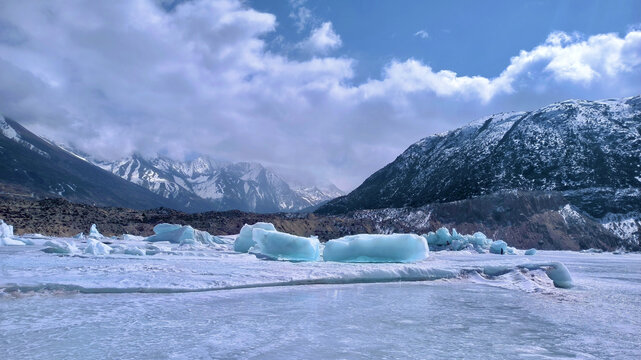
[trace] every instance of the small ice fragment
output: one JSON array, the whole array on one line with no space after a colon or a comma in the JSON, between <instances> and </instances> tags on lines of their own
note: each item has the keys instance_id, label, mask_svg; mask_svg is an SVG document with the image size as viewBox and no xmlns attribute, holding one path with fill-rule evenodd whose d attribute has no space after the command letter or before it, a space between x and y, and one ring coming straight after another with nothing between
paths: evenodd
<instances>
[{"instance_id":1,"label":"small ice fragment","mask_svg":"<svg viewBox=\"0 0 641 360\"><path fill-rule=\"evenodd\" d=\"M525 255L535 255L537 251L535 248L531 248L531 249L526 250L524 254Z\"/></svg>"},{"instance_id":2,"label":"small ice fragment","mask_svg":"<svg viewBox=\"0 0 641 360\"><path fill-rule=\"evenodd\" d=\"M341 238L328 241L325 245L323 255L324 261L351 262L413 262L423 260L429 256L429 250L427 241L424 237L413 234L402 234L380 235L360 234L358 235L346 236Z\"/></svg>"},{"instance_id":3,"label":"small ice fragment","mask_svg":"<svg viewBox=\"0 0 641 360\"><path fill-rule=\"evenodd\" d=\"M88 237L94 239L100 239L104 237L103 235L99 233L95 224L92 224L90 230Z\"/></svg>"},{"instance_id":4,"label":"small ice fragment","mask_svg":"<svg viewBox=\"0 0 641 360\"><path fill-rule=\"evenodd\" d=\"M186 243L194 243L194 229L190 226L185 226L173 224L164 224L159 224L154 227L154 233L156 234L151 236L145 239L150 242L167 241L171 243L175 243L179 244Z\"/></svg>"},{"instance_id":5,"label":"small ice fragment","mask_svg":"<svg viewBox=\"0 0 641 360\"><path fill-rule=\"evenodd\" d=\"M236 239L234 243L234 250L237 252L248 252L251 247L255 245L255 241L253 239L253 229L258 228L263 229L269 231L277 231L272 223L258 222L252 225L245 224L241 229L240 233Z\"/></svg>"},{"instance_id":6,"label":"small ice fragment","mask_svg":"<svg viewBox=\"0 0 641 360\"><path fill-rule=\"evenodd\" d=\"M153 230L155 234L159 234L174 231L179 229L183 227L183 225L175 224L161 223L154 226Z\"/></svg>"},{"instance_id":7,"label":"small ice fragment","mask_svg":"<svg viewBox=\"0 0 641 360\"><path fill-rule=\"evenodd\" d=\"M317 261L320 256L320 244L317 238L313 237L308 238L275 231L267 230L257 227L252 230L252 237L255 245L249 249L249 253L259 254L271 259L277 260L300 261Z\"/></svg>"},{"instance_id":8,"label":"small ice fragment","mask_svg":"<svg viewBox=\"0 0 641 360\"><path fill-rule=\"evenodd\" d=\"M179 244L192 244L196 243L209 244L220 244L224 243L222 239L212 235L205 231L195 229L188 225L183 225L162 223L154 226L154 232L155 234L145 239L150 242L166 241Z\"/></svg>"},{"instance_id":9,"label":"small ice fragment","mask_svg":"<svg viewBox=\"0 0 641 360\"><path fill-rule=\"evenodd\" d=\"M145 240L145 237L128 234L123 234L122 237L123 240L128 241L141 241Z\"/></svg>"},{"instance_id":10,"label":"small ice fragment","mask_svg":"<svg viewBox=\"0 0 641 360\"><path fill-rule=\"evenodd\" d=\"M59 240L49 240L43 244L48 247L41 250L46 253L69 254L76 253L80 250L73 244L65 241Z\"/></svg>"},{"instance_id":11,"label":"small ice fragment","mask_svg":"<svg viewBox=\"0 0 641 360\"><path fill-rule=\"evenodd\" d=\"M22 241L18 241L20 240L13 239L14 234L13 233L13 226L7 224L2 220L0 218L0 246L21 246L26 244Z\"/></svg>"},{"instance_id":12,"label":"small ice fragment","mask_svg":"<svg viewBox=\"0 0 641 360\"><path fill-rule=\"evenodd\" d=\"M131 255L143 256L147 254L146 253L144 250L137 247L129 247L124 250L124 254Z\"/></svg>"},{"instance_id":13,"label":"small ice fragment","mask_svg":"<svg viewBox=\"0 0 641 360\"><path fill-rule=\"evenodd\" d=\"M502 240L497 240L491 243L490 248L490 250L489 248L490 253L499 254L503 255L508 253L508 247L506 242Z\"/></svg>"},{"instance_id":14,"label":"small ice fragment","mask_svg":"<svg viewBox=\"0 0 641 360\"><path fill-rule=\"evenodd\" d=\"M568 270L564 264L559 262L554 262L546 271L547 276L553 281L555 287L562 288L571 288L573 285L573 281L571 276Z\"/></svg>"},{"instance_id":15,"label":"small ice fragment","mask_svg":"<svg viewBox=\"0 0 641 360\"><path fill-rule=\"evenodd\" d=\"M99 255L107 255L111 253L112 249L111 247L95 239L91 238L87 239L87 246L84 250L85 255L86 254Z\"/></svg>"},{"instance_id":16,"label":"small ice fragment","mask_svg":"<svg viewBox=\"0 0 641 360\"><path fill-rule=\"evenodd\" d=\"M84 233L82 232L79 233L73 236L73 238L80 239L84 238Z\"/></svg>"}]
</instances>

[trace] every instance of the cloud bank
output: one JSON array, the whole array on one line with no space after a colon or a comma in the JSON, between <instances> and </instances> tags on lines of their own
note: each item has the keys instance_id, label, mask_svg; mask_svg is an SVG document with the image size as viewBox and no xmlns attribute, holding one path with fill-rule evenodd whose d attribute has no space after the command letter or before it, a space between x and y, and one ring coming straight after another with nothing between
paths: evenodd
<instances>
[{"instance_id":1,"label":"cloud bank","mask_svg":"<svg viewBox=\"0 0 641 360\"><path fill-rule=\"evenodd\" d=\"M306 60L292 60L285 55L267 51L264 36L277 31L277 19L271 14L259 12L236 0L198 0L180 3L167 12L157 1L141 0L100 2L74 0L38 2L0 2L0 112L57 141L69 143L104 158L117 158L136 150L149 155L160 152L179 159L196 152L234 161L256 161L292 172L306 172L335 181L340 186L349 190L395 157L414 141L433 133L457 127L480 116L500 111L526 110L568 98L592 99L629 96L641 93L641 30L633 28L626 34L611 33L588 36L554 32L539 45L514 55L505 69L494 77L462 76L450 70L436 70L417 59L396 59L382 69L380 78L353 85L357 59L324 55L343 44L329 22L311 30L307 41L315 53Z\"/></svg>"}]
</instances>

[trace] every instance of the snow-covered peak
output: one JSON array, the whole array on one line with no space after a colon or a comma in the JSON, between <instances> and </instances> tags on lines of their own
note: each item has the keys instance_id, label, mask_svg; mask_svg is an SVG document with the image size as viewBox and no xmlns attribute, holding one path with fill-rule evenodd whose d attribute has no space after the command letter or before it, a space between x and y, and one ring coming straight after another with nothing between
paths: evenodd
<instances>
[{"instance_id":1,"label":"snow-covered peak","mask_svg":"<svg viewBox=\"0 0 641 360\"><path fill-rule=\"evenodd\" d=\"M164 197L180 201L197 211L237 209L248 211L266 212L302 210L334 197L319 191L320 195L308 196L292 189L276 172L266 168L261 163L245 162L234 163L216 160L205 156L201 156L189 161L179 161L164 157L146 158L137 153L118 161L108 162L90 160L96 165L121 177L144 187ZM336 189L332 188L327 193L336 194Z\"/></svg>"}]
</instances>

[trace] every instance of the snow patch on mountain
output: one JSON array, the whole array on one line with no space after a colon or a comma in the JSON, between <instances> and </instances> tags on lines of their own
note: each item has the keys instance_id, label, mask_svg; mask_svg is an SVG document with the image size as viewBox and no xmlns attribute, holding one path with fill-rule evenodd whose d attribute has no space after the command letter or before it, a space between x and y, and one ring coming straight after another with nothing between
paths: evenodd
<instances>
[{"instance_id":1,"label":"snow patch on mountain","mask_svg":"<svg viewBox=\"0 0 641 360\"><path fill-rule=\"evenodd\" d=\"M25 147L32 151L33 151L46 158L50 158L50 155L29 142L25 140L17 133L15 129L8 124L4 117L0 113L0 133L4 136Z\"/></svg>"},{"instance_id":2,"label":"snow patch on mountain","mask_svg":"<svg viewBox=\"0 0 641 360\"><path fill-rule=\"evenodd\" d=\"M641 235L641 213L637 212L631 212L624 214L617 214L609 213L600 220L602 225L620 238L627 242L628 246L636 246L640 245Z\"/></svg>"}]
</instances>

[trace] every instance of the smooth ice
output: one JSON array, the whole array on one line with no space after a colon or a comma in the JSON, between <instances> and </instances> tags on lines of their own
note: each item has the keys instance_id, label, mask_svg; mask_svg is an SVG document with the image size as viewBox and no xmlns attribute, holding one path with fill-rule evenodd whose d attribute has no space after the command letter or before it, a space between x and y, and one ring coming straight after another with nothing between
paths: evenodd
<instances>
[{"instance_id":1,"label":"smooth ice","mask_svg":"<svg viewBox=\"0 0 641 360\"><path fill-rule=\"evenodd\" d=\"M325 261L347 262L392 262L403 263L420 261L428 257L429 253L428 245L426 239L420 236L412 234L400 234L382 235L358 234L328 241L325 245L323 253L323 257Z\"/></svg>"},{"instance_id":2,"label":"smooth ice","mask_svg":"<svg viewBox=\"0 0 641 360\"><path fill-rule=\"evenodd\" d=\"M641 288L639 284L641 255L538 251L535 262L523 255L503 256L465 252L435 252L427 259L413 264L310 262L297 263L261 260L254 256L205 246L194 250L187 244L154 243L160 250L155 256L110 255L106 256L46 254L37 250L47 241L64 239L34 239L35 245L0 248L0 315L0 336L3 352L16 359L87 358L130 358L153 359L197 358L244 359L394 358L413 359L543 358L636 359L641 357L638 341L641 325ZM563 263L572 274L575 286L570 289L556 288L546 273L554 263ZM145 246L142 242L124 242L118 245ZM414 278L433 281L398 282ZM365 284L374 280L387 281L379 284Z\"/></svg>"}]
</instances>

